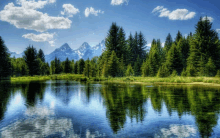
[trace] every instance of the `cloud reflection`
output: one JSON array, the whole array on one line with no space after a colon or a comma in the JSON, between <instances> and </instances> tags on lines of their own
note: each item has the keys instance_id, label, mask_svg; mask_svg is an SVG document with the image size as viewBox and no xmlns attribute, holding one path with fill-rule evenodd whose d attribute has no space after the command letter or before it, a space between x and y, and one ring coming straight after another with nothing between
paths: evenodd
<instances>
[{"instance_id":1,"label":"cloud reflection","mask_svg":"<svg viewBox=\"0 0 220 138\"><path fill-rule=\"evenodd\" d=\"M158 133L154 136L157 137L167 137L176 136L180 138L186 137L190 137L194 136L195 137L197 132L196 128L192 127L194 126L189 125L185 125L171 124L169 128L167 129L168 128L163 128L161 129L161 133Z\"/></svg>"}]
</instances>

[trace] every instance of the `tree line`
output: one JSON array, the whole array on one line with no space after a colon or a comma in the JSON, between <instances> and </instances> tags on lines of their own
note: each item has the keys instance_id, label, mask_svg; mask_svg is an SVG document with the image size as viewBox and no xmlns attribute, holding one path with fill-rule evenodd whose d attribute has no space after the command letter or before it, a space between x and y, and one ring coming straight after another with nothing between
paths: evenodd
<instances>
[{"instance_id":1,"label":"tree line","mask_svg":"<svg viewBox=\"0 0 220 138\"><path fill-rule=\"evenodd\" d=\"M124 29L115 23L112 23L106 37L105 42L106 47L101 56L85 60L81 59L77 61L67 59L62 62L56 57L50 64L45 62L45 57L44 53L41 49L38 51L32 46L27 47L22 58L10 58L10 56L2 38L0 36L0 78L11 76L44 75L67 73L82 74L87 77L110 77L137 76L165 77L181 75L182 76L220 76L220 43L218 33L212 29L212 23L206 17L203 21L202 16L195 27L195 33L190 32L187 37L183 37L179 30L174 41L170 33L167 35L164 47L162 47L160 39L153 39L151 45L150 52L145 51L147 42L142 32L135 32L134 36L130 33L127 39Z\"/></svg>"}]
</instances>

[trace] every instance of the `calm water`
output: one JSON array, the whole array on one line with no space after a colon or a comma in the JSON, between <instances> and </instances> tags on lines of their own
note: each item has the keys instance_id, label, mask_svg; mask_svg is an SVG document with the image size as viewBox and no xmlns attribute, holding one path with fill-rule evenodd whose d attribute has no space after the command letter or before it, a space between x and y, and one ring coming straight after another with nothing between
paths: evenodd
<instances>
[{"instance_id":1,"label":"calm water","mask_svg":"<svg viewBox=\"0 0 220 138\"><path fill-rule=\"evenodd\" d=\"M195 86L157 86L135 85L111 84L101 84L81 83L73 81L48 81L44 82L14 83L0 83L0 137L4 138L19 137L72 137L80 138L101 137L220 137L220 121L219 117L220 105L220 89L207 87Z\"/></svg>"}]
</instances>

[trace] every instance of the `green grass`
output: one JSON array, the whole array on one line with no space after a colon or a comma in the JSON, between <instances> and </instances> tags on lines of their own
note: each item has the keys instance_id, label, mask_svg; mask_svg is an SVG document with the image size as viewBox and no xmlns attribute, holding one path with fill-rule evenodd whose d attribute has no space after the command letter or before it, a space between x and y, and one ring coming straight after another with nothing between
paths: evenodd
<instances>
[{"instance_id":1,"label":"green grass","mask_svg":"<svg viewBox=\"0 0 220 138\"><path fill-rule=\"evenodd\" d=\"M11 77L11 81L13 82L18 81L30 81L49 80L71 80L88 82L99 81L104 82L108 82L127 83L195 83L195 82L211 83L220 84L220 78L214 77L182 77L178 76L174 77L158 78L159 77L114 77L116 78L111 77L105 78L100 78L92 77L90 78L82 76L84 75L74 74L56 74L58 75L39 76L34 76L16 77Z\"/></svg>"}]
</instances>

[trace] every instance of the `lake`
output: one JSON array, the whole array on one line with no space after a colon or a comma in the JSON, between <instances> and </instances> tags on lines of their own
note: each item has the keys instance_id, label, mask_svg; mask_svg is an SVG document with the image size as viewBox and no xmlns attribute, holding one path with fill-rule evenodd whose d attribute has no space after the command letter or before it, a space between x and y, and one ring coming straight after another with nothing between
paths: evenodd
<instances>
[{"instance_id":1,"label":"lake","mask_svg":"<svg viewBox=\"0 0 220 138\"><path fill-rule=\"evenodd\" d=\"M44 137L53 138L51 137L80 138L107 137L139 137L137 138L151 137L220 137L220 121L219 117L220 105L220 88L216 87L194 86L184 86L180 85L176 86L152 86L136 84L96 83L84 83L73 81L57 80L49 81L16 83L2 82L0 84L0 137L4 138L19 137Z\"/></svg>"}]
</instances>

